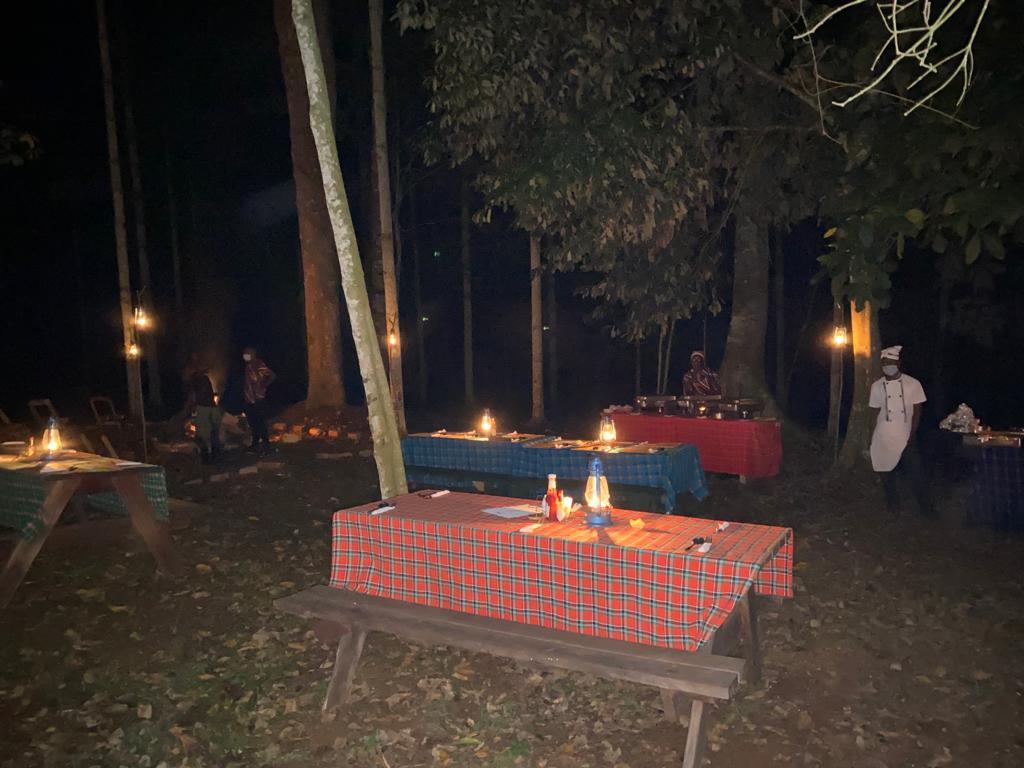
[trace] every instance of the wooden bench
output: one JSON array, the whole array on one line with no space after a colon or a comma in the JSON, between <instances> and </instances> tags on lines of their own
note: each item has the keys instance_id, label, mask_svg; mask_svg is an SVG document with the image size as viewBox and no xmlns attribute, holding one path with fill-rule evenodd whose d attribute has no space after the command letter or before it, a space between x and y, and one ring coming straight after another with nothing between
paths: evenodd
<instances>
[{"instance_id":1,"label":"wooden bench","mask_svg":"<svg viewBox=\"0 0 1024 768\"><path fill-rule=\"evenodd\" d=\"M383 598L374 597L321 585L273 602L277 610L304 618L330 622L342 627L333 672L323 706L324 713L346 704L368 630L393 634L421 644L450 646L512 659L526 665L580 671L601 677L645 684L661 689L667 717L678 723L676 707L683 695L692 700L682 768L699 768L703 754L707 724L706 703L731 700L744 676L744 660L710 653L694 653L582 635Z\"/></svg>"}]
</instances>

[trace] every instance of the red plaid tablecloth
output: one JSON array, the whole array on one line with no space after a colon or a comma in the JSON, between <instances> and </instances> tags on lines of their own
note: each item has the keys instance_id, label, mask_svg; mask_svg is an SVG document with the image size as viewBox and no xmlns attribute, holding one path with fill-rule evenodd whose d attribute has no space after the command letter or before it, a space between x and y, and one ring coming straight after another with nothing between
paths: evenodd
<instances>
[{"instance_id":1,"label":"red plaid tablecloth","mask_svg":"<svg viewBox=\"0 0 1024 768\"><path fill-rule=\"evenodd\" d=\"M735 523L717 534L717 521L615 510L610 528L590 529L579 516L563 523L544 523L532 533L521 532L531 519L504 519L482 512L486 508L521 505L524 500L473 494L453 493L433 500L411 493L392 500L397 509L371 517L375 503L337 512L333 519L331 587L556 629L694 651L723 623L750 587L764 595L792 597L792 530L785 528ZM697 536L712 537L712 548L707 554L683 550ZM633 529L627 521L640 517L645 523L644 529Z\"/></svg>"},{"instance_id":2,"label":"red plaid tablecloth","mask_svg":"<svg viewBox=\"0 0 1024 768\"><path fill-rule=\"evenodd\" d=\"M676 442L696 445L705 472L731 474L751 478L771 477L779 473L782 459L781 427L777 420L723 420L634 413L612 413L618 439L631 442Z\"/></svg>"}]
</instances>

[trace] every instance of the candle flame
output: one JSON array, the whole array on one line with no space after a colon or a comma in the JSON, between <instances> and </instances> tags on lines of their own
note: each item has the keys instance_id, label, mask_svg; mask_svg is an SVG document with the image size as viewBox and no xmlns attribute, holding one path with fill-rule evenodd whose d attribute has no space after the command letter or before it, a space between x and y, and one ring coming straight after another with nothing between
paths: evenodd
<instances>
[{"instance_id":1,"label":"candle flame","mask_svg":"<svg viewBox=\"0 0 1024 768\"><path fill-rule=\"evenodd\" d=\"M836 326L833 331L832 338L832 345L836 347L843 347L847 345L848 341L848 337L846 329L840 326Z\"/></svg>"}]
</instances>

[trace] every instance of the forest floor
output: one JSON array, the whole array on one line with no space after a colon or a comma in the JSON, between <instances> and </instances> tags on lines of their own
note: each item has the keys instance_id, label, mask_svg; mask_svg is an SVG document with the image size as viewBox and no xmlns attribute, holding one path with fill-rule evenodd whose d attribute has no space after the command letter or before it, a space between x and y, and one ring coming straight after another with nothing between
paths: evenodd
<instances>
[{"instance_id":1,"label":"forest floor","mask_svg":"<svg viewBox=\"0 0 1024 768\"><path fill-rule=\"evenodd\" d=\"M358 456L366 444L335 449L304 443L281 446L275 458L283 467L222 481L185 484L207 473L184 460L167 468L170 493L204 506L174 538L189 572L175 581L155 576L150 556L135 541L44 551L0 621L0 763L3 768L118 766L359 766L393 768L424 766L653 768L680 765L685 729L663 721L657 690L582 675L539 673L490 656L412 645L390 636L372 635L363 654L352 703L334 722L321 723L319 708L333 656L303 621L273 612L271 600L327 580L330 513L377 497L373 459ZM787 442L786 468L780 477L744 486L729 478L711 478L711 495L699 508L705 517L788 525L795 530L796 599L764 604L761 623L765 674L758 687L743 686L736 702L714 708L707 757L714 768L782 766L1015 768L1024 764L1024 609L1021 574L1024 541L961 528L966 489L936 487L942 519L888 518L873 476L829 474L816 444L796 438ZM324 450L353 451L351 458L317 459ZM234 470L254 460L237 455L224 463Z\"/></svg>"}]
</instances>

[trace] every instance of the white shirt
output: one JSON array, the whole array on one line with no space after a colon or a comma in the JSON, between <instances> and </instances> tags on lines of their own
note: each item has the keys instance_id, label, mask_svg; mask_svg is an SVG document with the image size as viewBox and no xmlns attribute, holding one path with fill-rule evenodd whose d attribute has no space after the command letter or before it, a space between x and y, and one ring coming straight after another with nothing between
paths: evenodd
<instances>
[{"instance_id":1,"label":"white shirt","mask_svg":"<svg viewBox=\"0 0 1024 768\"><path fill-rule=\"evenodd\" d=\"M888 472L896 467L908 442L912 430L914 406L927 401L921 382L905 373L897 378L892 380L881 378L873 383L870 391L869 406L880 409L872 436L870 452L873 469L878 472Z\"/></svg>"}]
</instances>

